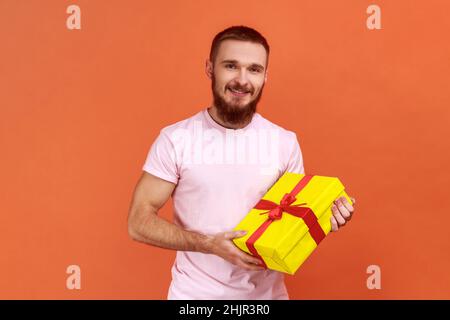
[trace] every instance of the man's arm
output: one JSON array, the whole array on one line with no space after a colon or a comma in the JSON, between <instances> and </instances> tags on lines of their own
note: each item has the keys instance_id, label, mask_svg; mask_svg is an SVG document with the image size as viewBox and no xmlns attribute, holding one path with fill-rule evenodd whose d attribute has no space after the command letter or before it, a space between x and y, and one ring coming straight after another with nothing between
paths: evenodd
<instances>
[{"instance_id":1,"label":"man's arm","mask_svg":"<svg viewBox=\"0 0 450 320\"><path fill-rule=\"evenodd\" d=\"M164 180L145 172L144 172L138 182L134 192L128 218L128 229L130 237L137 241L163 248L182 251L193 251L211 254L215 254L234 264L250 270L259 270L263 268L255 265L261 262L256 258L243 252L232 243L231 239L243 236L246 232L233 231L220 233L216 235L211 236L185 230L174 224L169 222L158 216L158 212L163 205L167 202L175 188L175 184Z\"/></svg>"},{"instance_id":2,"label":"man's arm","mask_svg":"<svg viewBox=\"0 0 450 320\"><path fill-rule=\"evenodd\" d=\"M194 251L207 252L208 237L194 232L186 231L158 216L158 212L170 197L176 185L164 180L150 174L144 172L139 180L135 189L128 217L128 229L130 237L134 240L163 248L184 251Z\"/></svg>"}]
</instances>

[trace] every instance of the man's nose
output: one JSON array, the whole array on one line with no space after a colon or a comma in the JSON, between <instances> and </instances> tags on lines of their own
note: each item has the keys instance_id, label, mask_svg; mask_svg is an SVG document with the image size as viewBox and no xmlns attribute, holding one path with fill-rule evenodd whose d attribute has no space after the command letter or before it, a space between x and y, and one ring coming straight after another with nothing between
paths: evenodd
<instances>
[{"instance_id":1,"label":"man's nose","mask_svg":"<svg viewBox=\"0 0 450 320\"><path fill-rule=\"evenodd\" d=\"M236 79L241 86L246 85L248 82L248 77L247 73L245 69L241 69L237 78L238 79Z\"/></svg>"}]
</instances>

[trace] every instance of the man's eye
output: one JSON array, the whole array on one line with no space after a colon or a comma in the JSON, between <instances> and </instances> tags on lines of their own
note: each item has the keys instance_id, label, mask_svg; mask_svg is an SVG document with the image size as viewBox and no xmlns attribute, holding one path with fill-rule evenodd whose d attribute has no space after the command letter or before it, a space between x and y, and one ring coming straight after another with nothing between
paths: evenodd
<instances>
[{"instance_id":1,"label":"man's eye","mask_svg":"<svg viewBox=\"0 0 450 320\"><path fill-rule=\"evenodd\" d=\"M260 69L256 68L251 68L250 71L253 72L260 72Z\"/></svg>"},{"instance_id":2,"label":"man's eye","mask_svg":"<svg viewBox=\"0 0 450 320\"><path fill-rule=\"evenodd\" d=\"M235 65L231 64L227 64L225 67L229 69L234 69L235 67Z\"/></svg>"}]
</instances>

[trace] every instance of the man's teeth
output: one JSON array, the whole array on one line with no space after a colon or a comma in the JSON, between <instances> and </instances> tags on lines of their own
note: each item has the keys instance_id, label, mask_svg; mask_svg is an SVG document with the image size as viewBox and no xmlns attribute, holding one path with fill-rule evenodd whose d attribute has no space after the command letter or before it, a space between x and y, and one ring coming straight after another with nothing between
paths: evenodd
<instances>
[{"instance_id":1,"label":"man's teeth","mask_svg":"<svg viewBox=\"0 0 450 320\"><path fill-rule=\"evenodd\" d=\"M230 89L232 92L241 93L248 93L248 91L242 91L230 88Z\"/></svg>"}]
</instances>

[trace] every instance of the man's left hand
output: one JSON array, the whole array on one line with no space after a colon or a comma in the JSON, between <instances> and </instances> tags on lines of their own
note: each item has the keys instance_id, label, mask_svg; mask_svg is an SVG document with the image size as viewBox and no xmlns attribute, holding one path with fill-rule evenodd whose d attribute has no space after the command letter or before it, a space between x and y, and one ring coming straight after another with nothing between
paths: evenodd
<instances>
[{"instance_id":1,"label":"man's left hand","mask_svg":"<svg viewBox=\"0 0 450 320\"><path fill-rule=\"evenodd\" d=\"M331 231L334 232L338 230L341 227L345 226L347 222L351 220L352 216L354 213L354 206L356 202L355 198L350 197L352 204L348 202L348 200L344 197L340 197L333 202L332 208L331 227L332 227Z\"/></svg>"}]
</instances>

